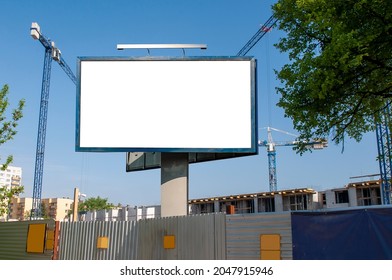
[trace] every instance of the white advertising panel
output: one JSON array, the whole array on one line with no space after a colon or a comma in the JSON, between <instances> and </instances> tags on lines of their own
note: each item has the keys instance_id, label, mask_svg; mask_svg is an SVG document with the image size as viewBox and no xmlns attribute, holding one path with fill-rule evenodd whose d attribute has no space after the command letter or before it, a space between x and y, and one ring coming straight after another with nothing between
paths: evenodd
<instances>
[{"instance_id":1,"label":"white advertising panel","mask_svg":"<svg viewBox=\"0 0 392 280\"><path fill-rule=\"evenodd\" d=\"M130 151L233 152L255 152L257 148L256 105L256 87L255 74L256 60L249 58L165 58L91 58L79 58L78 65L77 113L76 124L76 151Z\"/></svg>"}]
</instances>

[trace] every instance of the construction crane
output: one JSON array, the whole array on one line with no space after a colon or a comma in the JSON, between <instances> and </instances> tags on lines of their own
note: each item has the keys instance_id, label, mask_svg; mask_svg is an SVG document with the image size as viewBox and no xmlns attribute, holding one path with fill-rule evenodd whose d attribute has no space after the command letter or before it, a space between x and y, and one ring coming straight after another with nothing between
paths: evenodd
<instances>
[{"instance_id":1,"label":"construction crane","mask_svg":"<svg viewBox=\"0 0 392 280\"><path fill-rule=\"evenodd\" d=\"M273 17L275 16L271 16L257 31L252 37L243 47L237 54L237 56L244 56L258 43L261 38L265 36L265 34L269 32L276 23L277 21L278 20Z\"/></svg>"},{"instance_id":2,"label":"construction crane","mask_svg":"<svg viewBox=\"0 0 392 280\"><path fill-rule=\"evenodd\" d=\"M52 60L55 60L70 78L75 85L76 83L76 78L71 69L64 60L61 55L61 51L56 47L54 42L44 36L41 32L38 23L33 22L30 29L30 34L34 40L39 40L45 49L42 85L40 107L37 142L36 151L35 169L33 189L33 197L32 208L30 216L30 219L38 219L41 215L41 202L42 184L43 174L44 158L45 144L47 120L50 80Z\"/></svg>"},{"instance_id":3,"label":"construction crane","mask_svg":"<svg viewBox=\"0 0 392 280\"><path fill-rule=\"evenodd\" d=\"M266 127L267 131L267 140L261 141L259 139L258 145L261 146L267 147L268 164L269 176L269 188L271 192L277 191L277 181L276 160L276 146L295 146L301 143L297 140L291 141L274 141L272 135L272 131L280 132L297 138L298 136L294 134L285 131L270 127ZM309 146L313 149L317 150L325 148L328 145L326 140L321 139L319 140L315 140L304 144Z\"/></svg>"},{"instance_id":4,"label":"construction crane","mask_svg":"<svg viewBox=\"0 0 392 280\"><path fill-rule=\"evenodd\" d=\"M383 204L391 204L392 197L391 199L392 190L391 185L392 174L391 165L392 167L391 158L392 160L391 154L392 150L391 149L392 142L391 135L389 128L390 122L390 111L389 104L387 104L383 111L383 113L381 116L381 123L376 125L376 134L378 149L378 158L380 171L381 183L381 198Z\"/></svg>"}]
</instances>

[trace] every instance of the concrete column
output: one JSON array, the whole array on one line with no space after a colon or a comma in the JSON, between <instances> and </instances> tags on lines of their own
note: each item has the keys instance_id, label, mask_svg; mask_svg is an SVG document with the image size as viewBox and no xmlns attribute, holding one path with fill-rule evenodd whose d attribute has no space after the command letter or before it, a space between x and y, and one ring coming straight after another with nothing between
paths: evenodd
<instances>
[{"instance_id":1,"label":"concrete column","mask_svg":"<svg viewBox=\"0 0 392 280\"><path fill-rule=\"evenodd\" d=\"M357 195L357 191L355 187L351 187L349 188L348 189L349 205L351 207L353 207L358 206Z\"/></svg>"},{"instance_id":2,"label":"concrete column","mask_svg":"<svg viewBox=\"0 0 392 280\"><path fill-rule=\"evenodd\" d=\"M256 197L254 197L254 213L258 213L258 198Z\"/></svg>"},{"instance_id":3,"label":"concrete column","mask_svg":"<svg viewBox=\"0 0 392 280\"><path fill-rule=\"evenodd\" d=\"M189 157L188 153L162 153L161 156L161 217L188 215L188 205L189 171Z\"/></svg>"},{"instance_id":4,"label":"concrete column","mask_svg":"<svg viewBox=\"0 0 392 280\"><path fill-rule=\"evenodd\" d=\"M214 202L214 211L215 213L220 212L219 202L220 201L216 200Z\"/></svg>"},{"instance_id":5,"label":"concrete column","mask_svg":"<svg viewBox=\"0 0 392 280\"><path fill-rule=\"evenodd\" d=\"M275 212L282 212L283 210L283 199L281 194L276 194L274 195L275 207Z\"/></svg>"},{"instance_id":6,"label":"concrete column","mask_svg":"<svg viewBox=\"0 0 392 280\"><path fill-rule=\"evenodd\" d=\"M327 208L335 208L336 206L335 196L335 192L331 190L328 190L325 192L326 196L326 204Z\"/></svg>"}]
</instances>

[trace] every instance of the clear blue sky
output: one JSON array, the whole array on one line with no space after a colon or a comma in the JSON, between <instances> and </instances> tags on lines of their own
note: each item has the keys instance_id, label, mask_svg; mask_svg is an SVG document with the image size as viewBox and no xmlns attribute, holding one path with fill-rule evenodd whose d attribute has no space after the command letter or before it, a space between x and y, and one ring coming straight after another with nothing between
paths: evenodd
<instances>
[{"instance_id":1,"label":"clear blue sky","mask_svg":"<svg viewBox=\"0 0 392 280\"><path fill-rule=\"evenodd\" d=\"M251 0L244 1L236 0L184 0L166 1L156 0L132 1L74 0L62 1L0 0L1 13L0 22L0 85L7 83L10 87L10 101L14 107L20 98L26 99L24 117L18 127L18 133L13 141L0 147L0 156L4 159L9 153L14 155L14 165L23 168L24 196L32 196L34 169L44 52L43 46L30 37L29 30L32 22L38 22L44 35L54 41L61 51L66 62L76 72L76 60L78 56L144 56L148 54L145 50L131 51L116 51L117 43L200 43L209 45L207 50L190 50L185 53L190 56L229 56L237 53L271 15L271 5L275 1ZM75 186L89 197L99 196L108 198L110 202L134 205L160 204L160 170L155 170L130 173L125 173L125 153L75 153L75 120L76 88L57 63L53 62L52 68L47 129L42 197L72 197ZM300 156L287 147L277 147L277 177L279 189L311 187L317 190L341 187L350 182L349 177L378 173L376 135L372 133L366 135L360 144L347 139L344 154L341 147L330 143L327 149ZM257 156L190 165L190 198L268 191L268 163L266 149L261 147ZM273 69L279 69L287 60L287 54L280 54L273 45L285 34L274 29L247 54L255 57L258 61L259 128L270 126L295 134L291 120L284 118L283 110L275 106L278 97L274 89L278 84ZM150 55L163 56L182 56L181 50L173 51L155 50ZM274 140L294 140L289 135L273 133ZM267 139L266 130L260 129L259 139Z\"/></svg>"}]
</instances>

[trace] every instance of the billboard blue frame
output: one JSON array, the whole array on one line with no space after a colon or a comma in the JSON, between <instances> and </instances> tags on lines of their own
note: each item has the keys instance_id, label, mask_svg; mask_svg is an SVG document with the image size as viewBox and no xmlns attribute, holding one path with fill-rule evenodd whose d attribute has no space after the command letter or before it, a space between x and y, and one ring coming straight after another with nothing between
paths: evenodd
<instances>
[{"instance_id":1,"label":"billboard blue frame","mask_svg":"<svg viewBox=\"0 0 392 280\"><path fill-rule=\"evenodd\" d=\"M76 104L76 122L75 145L75 150L78 152L162 152L215 153L230 153L251 154L257 154L258 150L257 108L257 60L252 57L228 57L220 56L218 57L78 57L77 66L77 81ZM83 61L249 61L251 78L250 79L250 98L251 102L250 107L251 117L251 137L251 147L243 148L217 148L213 147L205 148L189 148L183 147L179 148L173 147L89 147L81 146L80 140L81 134L80 126L81 110L81 81L82 75L81 66ZM219 114L219 110L217 110L217 114Z\"/></svg>"}]
</instances>

